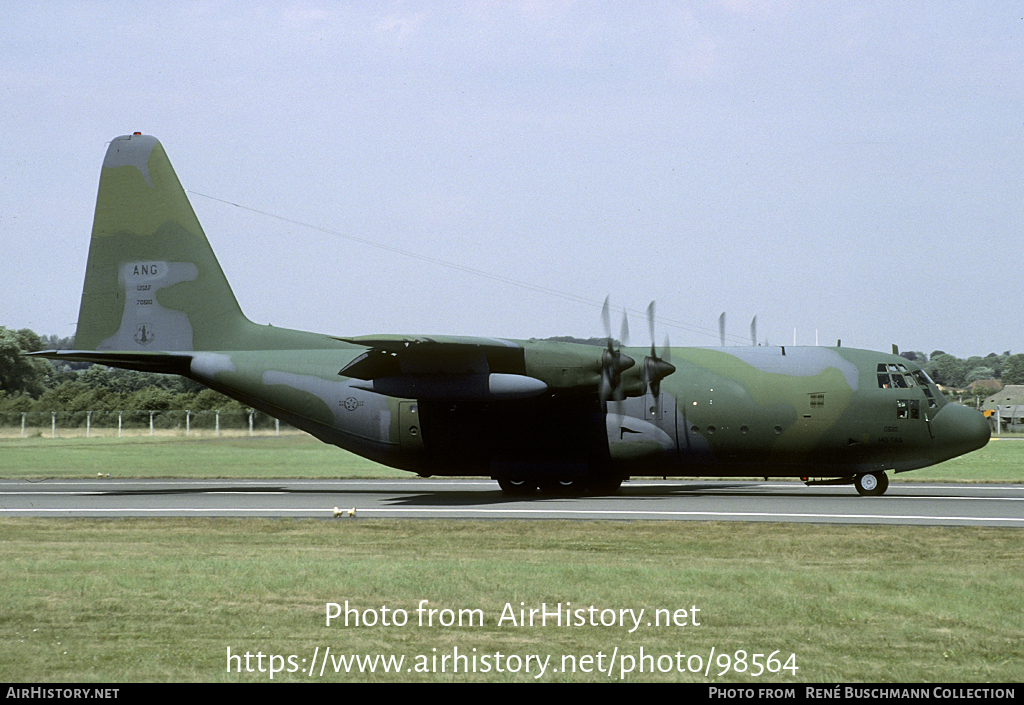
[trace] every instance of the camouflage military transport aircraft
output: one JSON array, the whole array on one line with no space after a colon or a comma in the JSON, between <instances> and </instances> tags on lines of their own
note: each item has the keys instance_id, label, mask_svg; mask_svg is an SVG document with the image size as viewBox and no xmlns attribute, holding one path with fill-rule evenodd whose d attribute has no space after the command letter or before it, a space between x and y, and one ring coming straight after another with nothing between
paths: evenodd
<instances>
[{"instance_id":1,"label":"camouflage military transport aircraft","mask_svg":"<svg viewBox=\"0 0 1024 705\"><path fill-rule=\"evenodd\" d=\"M614 492L629 475L799 477L810 483L854 484L862 495L881 495L888 486L886 470L901 472L932 465L985 446L991 433L981 413L947 401L918 365L895 355L845 348L771 346L666 349L620 348L610 340L606 348L579 344L449 336L383 335L340 337L254 324L243 314L160 142L137 132L111 141L103 165L74 351L41 351L43 357L183 375L306 431L319 439L380 463L427 476L487 475L508 494Z\"/></svg>"}]
</instances>

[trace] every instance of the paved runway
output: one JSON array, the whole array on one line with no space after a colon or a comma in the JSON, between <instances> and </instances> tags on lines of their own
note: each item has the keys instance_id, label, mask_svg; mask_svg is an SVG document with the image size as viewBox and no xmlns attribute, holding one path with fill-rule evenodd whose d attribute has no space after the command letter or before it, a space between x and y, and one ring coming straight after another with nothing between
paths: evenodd
<instances>
[{"instance_id":1,"label":"paved runway","mask_svg":"<svg viewBox=\"0 0 1024 705\"><path fill-rule=\"evenodd\" d=\"M285 517L334 519L334 508L344 510L339 520L351 520L347 510L355 509L355 518L665 520L790 522L1024 527L1024 485L903 483L893 482L883 497L860 497L851 486L807 486L795 481L670 480L666 481L637 480L625 483L617 495L608 497L522 499L505 497L493 481L452 479L362 480L94 480L0 481L0 516L75 517Z\"/></svg>"}]
</instances>

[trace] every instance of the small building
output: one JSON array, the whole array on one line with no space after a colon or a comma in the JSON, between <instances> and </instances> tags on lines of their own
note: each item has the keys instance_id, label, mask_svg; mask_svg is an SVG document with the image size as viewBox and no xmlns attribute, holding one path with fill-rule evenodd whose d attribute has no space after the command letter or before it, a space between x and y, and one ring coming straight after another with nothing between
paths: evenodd
<instances>
[{"instance_id":1,"label":"small building","mask_svg":"<svg viewBox=\"0 0 1024 705\"><path fill-rule=\"evenodd\" d=\"M1024 385L1007 385L1000 391L987 397L982 406L983 413L988 417L994 432L1010 432L1019 433L1024 432Z\"/></svg>"},{"instance_id":2,"label":"small building","mask_svg":"<svg viewBox=\"0 0 1024 705\"><path fill-rule=\"evenodd\" d=\"M989 396L990 395L994 396L1001 390L1003 386L999 380L991 379L973 381L967 388L972 394Z\"/></svg>"}]
</instances>

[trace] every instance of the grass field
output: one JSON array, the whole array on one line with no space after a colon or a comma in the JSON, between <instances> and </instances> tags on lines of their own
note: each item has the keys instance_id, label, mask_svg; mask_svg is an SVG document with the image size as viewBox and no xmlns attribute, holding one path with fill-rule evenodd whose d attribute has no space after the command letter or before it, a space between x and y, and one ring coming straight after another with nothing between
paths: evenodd
<instances>
[{"instance_id":1,"label":"grass field","mask_svg":"<svg viewBox=\"0 0 1024 705\"><path fill-rule=\"evenodd\" d=\"M834 526L692 522L437 521L132 519L86 520L2 519L0 679L10 682L270 681L293 681L534 681L557 681L938 682L1021 681L1024 677L1024 616L1019 603L1024 580L1024 532L1012 529ZM202 439L33 439L0 441L0 475L90 477L101 471L123 476L330 477L390 473L302 436ZM997 440L981 451L936 468L897 476L918 479L1020 481L1024 443ZM559 604L583 611L584 626L520 626L500 617ZM339 658L350 655L404 658L397 674L378 659L374 673L345 673ZM326 625L327 604L346 604L359 614L359 627L341 617ZM434 609L434 625L419 626L419 601ZM636 629L628 610L645 610ZM405 624L384 626L380 622L405 615ZM461 614L465 623L442 626Z\"/></svg>"},{"instance_id":2,"label":"grass field","mask_svg":"<svg viewBox=\"0 0 1024 705\"><path fill-rule=\"evenodd\" d=\"M188 438L181 435L138 436L123 438L33 438L0 440L0 477L94 477L99 473L110 473L112 477L281 478L364 477L410 477L409 473L389 469L332 446L324 444L303 432L291 432L280 435L268 434Z\"/></svg>"},{"instance_id":3,"label":"grass field","mask_svg":"<svg viewBox=\"0 0 1024 705\"><path fill-rule=\"evenodd\" d=\"M0 642L0 678L9 681L269 681L270 655L282 655L274 681L412 681L535 680L536 662L526 672L527 655L551 656L543 681L888 681L905 682L1020 681L1024 674L1024 620L1019 603L1022 576L1020 530L852 527L677 522L488 522L197 520L52 521L0 519L4 641ZM400 673L334 673L333 663L308 675L315 654L404 656ZM519 626L519 610L542 608L555 611L558 604L597 609L598 625L574 626ZM457 654L478 656L504 654L513 673L465 673L432 658ZM788 662L797 668L753 678L755 655L775 653L775 672ZM346 628L343 616L326 626L326 605L347 603L360 614ZM436 611L433 626L420 626L416 610L422 599ZM462 610L479 610L480 620L443 627ZM629 615L619 627L619 609L645 610L638 629ZM641 648L654 659L646 668L669 672L639 673ZM654 613L665 609L678 623L656 626ZM250 664L228 662L228 649L236 655L252 654ZM507 603L518 620L498 625ZM728 668L742 649L744 674ZM587 654L603 673L581 671ZM386 614L393 620L405 614L402 626L381 626ZM429 673L411 672L420 656ZM577 671L571 672L562 657L576 657Z\"/></svg>"}]
</instances>

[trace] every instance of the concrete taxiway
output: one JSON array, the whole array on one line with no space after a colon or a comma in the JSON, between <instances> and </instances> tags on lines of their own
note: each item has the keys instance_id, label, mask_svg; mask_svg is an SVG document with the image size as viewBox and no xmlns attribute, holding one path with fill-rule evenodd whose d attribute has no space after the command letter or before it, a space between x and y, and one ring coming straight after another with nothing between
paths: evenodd
<instances>
[{"instance_id":1,"label":"concrete taxiway","mask_svg":"<svg viewBox=\"0 0 1024 705\"><path fill-rule=\"evenodd\" d=\"M88 480L0 480L0 517L283 517L349 520L367 518L662 520L731 521L1024 527L1024 485L988 484L892 483L883 497L862 497L850 486L806 486L796 481L668 481L636 480L626 483L615 496L575 498L541 497L530 499L505 497L493 481L457 479L346 480L151 480L92 479Z\"/></svg>"}]
</instances>

